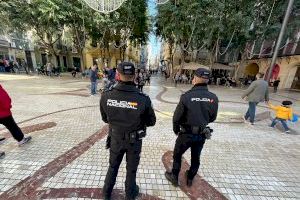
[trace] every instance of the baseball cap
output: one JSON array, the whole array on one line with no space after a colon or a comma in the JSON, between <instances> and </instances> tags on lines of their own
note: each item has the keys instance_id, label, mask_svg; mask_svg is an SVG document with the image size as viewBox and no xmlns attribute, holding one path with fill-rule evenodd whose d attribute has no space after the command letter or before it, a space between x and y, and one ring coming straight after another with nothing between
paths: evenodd
<instances>
[{"instance_id":1,"label":"baseball cap","mask_svg":"<svg viewBox=\"0 0 300 200\"><path fill-rule=\"evenodd\" d=\"M127 75L135 75L135 68L133 63L127 62L123 62L119 64L117 68L117 70L120 74Z\"/></svg>"},{"instance_id":2,"label":"baseball cap","mask_svg":"<svg viewBox=\"0 0 300 200\"><path fill-rule=\"evenodd\" d=\"M198 77L204 78L205 79L209 79L211 73L210 72L210 71L204 68L199 68L195 71L195 75Z\"/></svg>"}]
</instances>

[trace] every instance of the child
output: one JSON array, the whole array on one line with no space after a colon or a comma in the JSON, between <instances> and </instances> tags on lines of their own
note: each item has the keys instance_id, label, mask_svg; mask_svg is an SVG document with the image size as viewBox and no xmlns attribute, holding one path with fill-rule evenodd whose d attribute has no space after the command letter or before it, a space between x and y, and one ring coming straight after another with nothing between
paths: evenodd
<instances>
[{"instance_id":1,"label":"child","mask_svg":"<svg viewBox=\"0 0 300 200\"><path fill-rule=\"evenodd\" d=\"M289 107L293 104L292 103L291 101L283 101L281 106L274 106L270 104L269 103L270 108L276 111L276 116L271 125L272 128L273 126L273 129L278 121L280 121L281 122L283 127L284 127L286 133L289 133L290 131L287 125L287 120L291 120L293 119L293 115L292 108Z\"/></svg>"}]
</instances>

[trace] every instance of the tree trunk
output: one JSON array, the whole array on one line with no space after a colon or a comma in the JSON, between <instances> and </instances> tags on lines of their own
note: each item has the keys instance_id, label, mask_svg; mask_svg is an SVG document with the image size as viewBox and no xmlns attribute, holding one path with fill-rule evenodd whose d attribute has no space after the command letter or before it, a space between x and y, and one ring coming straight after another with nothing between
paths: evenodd
<instances>
[{"instance_id":1,"label":"tree trunk","mask_svg":"<svg viewBox=\"0 0 300 200\"><path fill-rule=\"evenodd\" d=\"M86 67L85 66L84 56L83 53L83 49L78 50L80 51L80 55L81 65L81 72L84 72Z\"/></svg>"}]
</instances>

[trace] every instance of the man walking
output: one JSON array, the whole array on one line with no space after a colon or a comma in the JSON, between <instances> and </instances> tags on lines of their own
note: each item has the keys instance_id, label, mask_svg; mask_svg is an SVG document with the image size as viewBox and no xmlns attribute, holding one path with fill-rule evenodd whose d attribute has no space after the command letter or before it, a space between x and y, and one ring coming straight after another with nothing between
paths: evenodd
<instances>
[{"instance_id":1,"label":"man walking","mask_svg":"<svg viewBox=\"0 0 300 200\"><path fill-rule=\"evenodd\" d=\"M104 122L109 124L109 129L110 131L107 144L110 149L109 166L103 189L104 199L107 200L111 199L111 194L116 181L117 174L124 155L126 153L126 160L127 164L126 169L127 171L125 185L126 199L130 200L134 200L137 196L139 192L139 188L136 184L136 174L139 163L142 144L142 140L146 135L146 127L154 126L156 122L156 117L149 97L139 91L134 84L135 72L135 68L132 63L124 62L119 65L117 71L120 76L120 81L116 86L112 87L106 92L103 93L100 102L100 108L102 119Z\"/></svg>"},{"instance_id":2,"label":"man walking","mask_svg":"<svg viewBox=\"0 0 300 200\"><path fill-rule=\"evenodd\" d=\"M249 108L244 117L244 119L245 123L250 117L250 124L253 125L254 125L255 116L256 108L257 104L264 101L267 102L269 102L269 96L268 83L263 78L264 75L262 73L258 73L256 76L257 80L251 83L251 84L247 90L246 90L242 96L242 99L247 100L249 104Z\"/></svg>"},{"instance_id":3,"label":"man walking","mask_svg":"<svg viewBox=\"0 0 300 200\"><path fill-rule=\"evenodd\" d=\"M94 65L91 70L90 78L91 84L91 95L95 95L97 92L96 93L97 89L97 84L98 74L96 68L97 70L97 66L95 65Z\"/></svg>"},{"instance_id":4,"label":"man walking","mask_svg":"<svg viewBox=\"0 0 300 200\"><path fill-rule=\"evenodd\" d=\"M11 100L9 96L5 90L3 89L1 85L0 86L0 124L4 125L10 132L15 140L17 140L19 145L20 146L24 144L25 144L31 140L31 136L26 137L25 138L23 133L14 120L14 119L12 116L11 110L10 110L12 106L11 104Z\"/></svg>"},{"instance_id":5,"label":"man walking","mask_svg":"<svg viewBox=\"0 0 300 200\"><path fill-rule=\"evenodd\" d=\"M278 87L280 82L280 78L278 78L274 81L273 85L274 89L274 93L277 93Z\"/></svg>"},{"instance_id":6,"label":"man walking","mask_svg":"<svg viewBox=\"0 0 300 200\"><path fill-rule=\"evenodd\" d=\"M183 154L185 153L187 149L191 148L191 168L186 172L187 182L187 186L192 186L192 182L199 169L200 163L200 155L206 139L210 139L211 129L207 125L215 120L217 116L218 106L218 99L216 95L208 91L207 85L209 80L210 71L200 68L196 70L193 82L194 87L190 90L181 96L180 101L176 108L173 118L173 131L178 136L175 145L173 157L173 167L171 172L166 171L165 176L174 186L178 186L178 178L181 167L181 159Z\"/></svg>"}]
</instances>

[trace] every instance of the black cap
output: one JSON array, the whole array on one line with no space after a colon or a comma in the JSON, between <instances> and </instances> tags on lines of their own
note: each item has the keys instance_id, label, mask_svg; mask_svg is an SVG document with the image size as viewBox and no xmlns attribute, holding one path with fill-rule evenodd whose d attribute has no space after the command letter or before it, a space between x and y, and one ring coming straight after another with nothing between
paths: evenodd
<instances>
[{"instance_id":1,"label":"black cap","mask_svg":"<svg viewBox=\"0 0 300 200\"><path fill-rule=\"evenodd\" d=\"M135 75L135 68L133 63L127 62L123 62L119 64L117 68L117 70L120 74L127 75Z\"/></svg>"},{"instance_id":2,"label":"black cap","mask_svg":"<svg viewBox=\"0 0 300 200\"><path fill-rule=\"evenodd\" d=\"M195 75L198 77L206 79L209 79L211 73L210 72L210 71L204 68L199 68L195 71Z\"/></svg>"},{"instance_id":3,"label":"black cap","mask_svg":"<svg viewBox=\"0 0 300 200\"><path fill-rule=\"evenodd\" d=\"M290 101L284 101L283 100L282 105L287 106L294 104Z\"/></svg>"}]
</instances>

